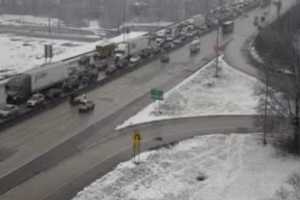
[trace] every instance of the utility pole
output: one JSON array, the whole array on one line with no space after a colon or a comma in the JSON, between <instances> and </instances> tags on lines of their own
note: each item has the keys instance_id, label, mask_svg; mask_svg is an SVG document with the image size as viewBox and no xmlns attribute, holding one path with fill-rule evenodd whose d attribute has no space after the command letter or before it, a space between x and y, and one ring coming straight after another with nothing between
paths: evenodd
<instances>
[{"instance_id":1,"label":"utility pole","mask_svg":"<svg viewBox=\"0 0 300 200\"><path fill-rule=\"evenodd\" d=\"M205 5L206 9L206 15L210 14L209 13L210 8L209 7L209 0L206 0L206 7Z\"/></svg>"},{"instance_id":2,"label":"utility pole","mask_svg":"<svg viewBox=\"0 0 300 200\"><path fill-rule=\"evenodd\" d=\"M48 20L48 32L51 33L51 17L49 15Z\"/></svg>"},{"instance_id":3,"label":"utility pole","mask_svg":"<svg viewBox=\"0 0 300 200\"><path fill-rule=\"evenodd\" d=\"M265 70L265 94L264 111L264 125L263 140L263 144L266 145L267 143L266 135L267 133L267 129L268 123L267 125L268 115L268 104L269 88L269 76L267 67L266 65L264 66Z\"/></svg>"},{"instance_id":4,"label":"utility pole","mask_svg":"<svg viewBox=\"0 0 300 200\"><path fill-rule=\"evenodd\" d=\"M215 49L217 57L216 58L216 62L215 77L216 77L220 76L218 74L219 62L219 58L220 54L219 56L220 40L220 36L221 20L219 15L218 17L217 32L216 45ZM221 0L219 0L219 5L221 8L222 10L223 6L223 1Z\"/></svg>"},{"instance_id":5,"label":"utility pole","mask_svg":"<svg viewBox=\"0 0 300 200\"><path fill-rule=\"evenodd\" d=\"M124 0L123 16L123 26L124 24L123 29L123 31L121 31L123 34L123 42L125 42L126 38L126 36L125 36L127 32L126 22L127 14L127 0Z\"/></svg>"}]
</instances>

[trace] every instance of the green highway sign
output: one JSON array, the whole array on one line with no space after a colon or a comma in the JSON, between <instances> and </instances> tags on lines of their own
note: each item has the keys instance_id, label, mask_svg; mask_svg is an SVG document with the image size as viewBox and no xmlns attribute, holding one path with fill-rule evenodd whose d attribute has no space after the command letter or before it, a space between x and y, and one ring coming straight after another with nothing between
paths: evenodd
<instances>
[{"instance_id":1,"label":"green highway sign","mask_svg":"<svg viewBox=\"0 0 300 200\"><path fill-rule=\"evenodd\" d=\"M151 98L154 100L163 100L164 92L162 90L156 89L152 89L150 93L151 94Z\"/></svg>"}]
</instances>

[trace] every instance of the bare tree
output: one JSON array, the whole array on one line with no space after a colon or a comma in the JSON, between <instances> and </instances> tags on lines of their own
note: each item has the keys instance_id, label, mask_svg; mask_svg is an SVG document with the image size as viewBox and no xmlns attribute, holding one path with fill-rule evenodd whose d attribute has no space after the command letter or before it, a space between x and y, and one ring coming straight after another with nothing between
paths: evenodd
<instances>
[{"instance_id":1,"label":"bare tree","mask_svg":"<svg viewBox=\"0 0 300 200\"><path fill-rule=\"evenodd\" d=\"M264 63L262 66L263 76L267 85L264 89L265 96L258 109L264 110L265 120L265 130L269 127L269 132L278 132L278 129L273 129L274 127L270 121L278 125L277 128L283 126L286 133L292 133L293 139L293 150L300 154L300 125L299 121L300 109L300 78L299 74L300 66L300 54L296 45L296 39L295 37L299 27L300 17L298 10L300 5L297 5L275 22L264 28L259 34L255 41L256 48L264 59ZM262 109L262 103L265 107Z\"/></svg>"}]
</instances>

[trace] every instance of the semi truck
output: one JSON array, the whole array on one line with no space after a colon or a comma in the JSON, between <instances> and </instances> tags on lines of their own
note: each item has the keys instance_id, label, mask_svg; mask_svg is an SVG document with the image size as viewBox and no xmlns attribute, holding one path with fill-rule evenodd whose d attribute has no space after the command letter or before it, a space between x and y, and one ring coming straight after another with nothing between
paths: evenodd
<instances>
[{"instance_id":1,"label":"semi truck","mask_svg":"<svg viewBox=\"0 0 300 200\"><path fill-rule=\"evenodd\" d=\"M107 58L113 55L114 51L114 50L116 47L117 46L113 43L111 43L105 42L105 43L97 45L96 46L96 50L97 54L96 55L100 58L102 59Z\"/></svg>"},{"instance_id":2,"label":"semi truck","mask_svg":"<svg viewBox=\"0 0 300 200\"><path fill-rule=\"evenodd\" d=\"M198 15L196 15L192 17L192 18L188 21L196 27L196 28L201 29L205 29L206 27L206 20L204 16L200 14Z\"/></svg>"},{"instance_id":3,"label":"semi truck","mask_svg":"<svg viewBox=\"0 0 300 200\"><path fill-rule=\"evenodd\" d=\"M65 62L57 62L55 63L42 65L42 66L34 68L24 73L17 75L9 80L8 81L5 86L5 90L7 97L7 103L20 104L26 102L30 98L32 94L44 91L45 90L57 86L58 88L72 90L72 87L76 85L77 86L84 82L89 82L98 78L98 71L85 66L79 66L70 65Z\"/></svg>"},{"instance_id":4,"label":"semi truck","mask_svg":"<svg viewBox=\"0 0 300 200\"><path fill-rule=\"evenodd\" d=\"M48 88L57 84L62 83L66 78L67 80L69 73L73 70L71 70L70 66L62 62L56 62L58 63L42 65L41 67L37 67L30 70L25 73L17 75L9 80L6 84L7 102L12 103L22 103L29 99L32 94Z\"/></svg>"},{"instance_id":5,"label":"semi truck","mask_svg":"<svg viewBox=\"0 0 300 200\"><path fill-rule=\"evenodd\" d=\"M121 60L125 58L129 58L131 56L136 55L140 53L149 47L149 38L145 36L143 36L136 39L133 39L119 43L114 50L114 55L117 60Z\"/></svg>"}]
</instances>

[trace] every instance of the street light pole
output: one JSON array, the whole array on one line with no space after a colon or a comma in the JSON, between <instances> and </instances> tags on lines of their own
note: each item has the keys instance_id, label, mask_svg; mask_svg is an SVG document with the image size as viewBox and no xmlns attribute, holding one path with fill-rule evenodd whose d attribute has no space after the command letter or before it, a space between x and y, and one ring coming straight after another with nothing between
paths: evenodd
<instances>
[{"instance_id":1,"label":"street light pole","mask_svg":"<svg viewBox=\"0 0 300 200\"><path fill-rule=\"evenodd\" d=\"M219 46L220 40L219 42L220 28L220 20L218 20L217 34L216 43L216 48L215 46L216 50L215 49L216 53L216 57L217 55L216 60L216 66L215 73L215 77L218 77L218 73L219 61Z\"/></svg>"},{"instance_id":2,"label":"street light pole","mask_svg":"<svg viewBox=\"0 0 300 200\"><path fill-rule=\"evenodd\" d=\"M221 35L220 31L221 23L220 16L218 16L217 32L216 45L215 49L217 57L216 58L216 62L215 77L216 77L220 76L218 74L219 62L219 58L220 54L219 56L220 40L220 33ZM223 5L223 1L221 0L219 0L219 5L222 11Z\"/></svg>"},{"instance_id":3,"label":"street light pole","mask_svg":"<svg viewBox=\"0 0 300 200\"><path fill-rule=\"evenodd\" d=\"M269 88L269 76L267 67L266 65L264 66L265 70L265 92L264 113L264 125L263 140L263 144L266 145L267 143L266 135L267 133L267 125L268 127L267 122L268 108L268 104Z\"/></svg>"}]
</instances>

